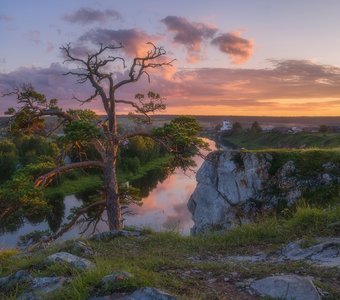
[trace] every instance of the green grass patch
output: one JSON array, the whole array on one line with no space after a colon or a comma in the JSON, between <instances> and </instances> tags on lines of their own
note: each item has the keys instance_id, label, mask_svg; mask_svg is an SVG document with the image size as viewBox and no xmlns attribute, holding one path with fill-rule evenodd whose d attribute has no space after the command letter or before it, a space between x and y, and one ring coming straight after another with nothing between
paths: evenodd
<instances>
[{"instance_id":1,"label":"green grass patch","mask_svg":"<svg viewBox=\"0 0 340 300\"><path fill-rule=\"evenodd\" d=\"M246 132L242 132L240 133L236 133L229 135L223 137L222 140L236 145L242 147L249 149L283 148L308 148L312 147L323 148L333 148L340 147L340 133L310 133L304 132L292 134L293 133L265 132L258 133Z\"/></svg>"}]
</instances>

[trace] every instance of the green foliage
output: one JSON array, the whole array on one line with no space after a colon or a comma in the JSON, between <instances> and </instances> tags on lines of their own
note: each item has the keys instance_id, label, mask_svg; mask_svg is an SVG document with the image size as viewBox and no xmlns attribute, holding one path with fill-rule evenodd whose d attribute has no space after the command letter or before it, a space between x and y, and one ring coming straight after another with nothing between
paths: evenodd
<instances>
[{"instance_id":1,"label":"green foliage","mask_svg":"<svg viewBox=\"0 0 340 300\"><path fill-rule=\"evenodd\" d=\"M54 161L60 152L58 145L50 139L41 136L37 136L17 135L13 140L17 148L20 159L20 164L25 165L30 163L34 163L50 161Z\"/></svg>"},{"instance_id":2,"label":"green foliage","mask_svg":"<svg viewBox=\"0 0 340 300\"><path fill-rule=\"evenodd\" d=\"M12 179L7 181L1 186L0 193L0 211L3 212L0 219L0 231L18 228L16 227L20 225L20 220L25 217L28 218L33 218L40 215L42 211L47 211L48 207L47 203L44 199L43 195L43 191L34 186L33 178L24 172L17 172Z\"/></svg>"},{"instance_id":3,"label":"green foliage","mask_svg":"<svg viewBox=\"0 0 340 300\"><path fill-rule=\"evenodd\" d=\"M29 108L23 108L17 113L14 122L11 124L10 131L12 135L16 135L21 133L24 134L30 135L35 134L39 134L43 133L44 123L44 119L42 118L32 118L32 116L31 112Z\"/></svg>"},{"instance_id":4,"label":"green foliage","mask_svg":"<svg viewBox=\"0 0 340 300\"><path fill-rule=\"evenodd\" d=\"M64 140L69 141L75 142L78 141L89 141L99 136L99 130L97 126L92 122L91 121L84 118L84 119L75 120L66 124L64 128L64 131L65 135L63 138Z\"/></svg>"},{"instance_id":5,"label":"green foliage","mask_svg":"<svg viewBox=\"0 0 340 300\"><path fill-rule=\"evenodd\" d=\"M200 149L208 149L208 144L203 141L198 135L201 130L200 125L194 117L182 116L174 119L168 124L164 124L162 127L156 128L152 132L155 137L160 140L163 145L174 155L174 163L185 170L196 165L192 158L195 155L199 154Z\"/></svg>"},{"instance_id":6,"label":"green foliage","mask_svg":"<svg viewBox=\"0 0 340 300\"><path fill-rule=\"evenodd\" d=\"M164 150L162 150L160 145L150 138L148 137L137 136L129 140L129 143L125 146L121 147L120 151L120 155L119 164L123 170L132 172L137 171L141 164L144 164L163 155Z\"/></svg>"},{"instance_id":7,"label":"green foliage","mask_svg":"<svg viewBox=\"0 0 340 300\"><path fill-rule=\"evenodd\" d=\"M16 169L19 159L17 151L15 144L8 140L0 140L0 183L1 183L10 178L13 174Z\"/></svg>"}]
</instances>

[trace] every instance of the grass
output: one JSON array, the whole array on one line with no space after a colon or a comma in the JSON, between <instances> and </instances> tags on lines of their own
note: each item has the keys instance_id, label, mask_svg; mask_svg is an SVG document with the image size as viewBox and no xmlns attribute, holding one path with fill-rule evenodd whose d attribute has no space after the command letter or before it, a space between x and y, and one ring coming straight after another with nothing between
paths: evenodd
<instances>
[{"instance_id":1,"label":"grass","mask_svg":"<svg viewBox=\"0 0 340 300\"><path fill-rule=\"evenodd\" d=\"M264 132L256 134L251 132L242 132L223 137L224 141L249 149L283 148L308 148L312 147L323 148L333 148L340 147L340 133L310 133L304 132L292 134L290 133L268 132Z\"/></svg>"},{"instance_id":2,"label":"grass","mask_svg":"<svg viewBox=\"0 0 340 300\"><path fill-rule=\"evenodd\" d=\"M106 275L118 270L130 272L134 275L134 279L111 288L117 291L129 291L144 286L151 286L159 288L178 296L178 299L218 299L227 293L236 300L240 292L233 287L234 281L230 284L224 281L224 277L230 277L233 272L238 272L240 280L250 278L261 278L272 274L289 273L314 276L318 280L318 284L331 293L335 300L340 294L339 286L340 274L340 269L322 269L311 266L303 262L286 262L282 264L259 263L255 264L220 261L217 258L226 255L254 254L260 251L270 252L278 249L288 242L303 238L309 242L319 236L339 236L339 227L331 225L340 220L340 206L327 209L305 207L297 209L296 213L288 219L272 217L267 217L255 223L238 227L224 234L212 234L201 236L182 236L176 232L146 233L139 238L117 238L112 240L97 242L89 242L96 254L94 258L96 265L95 270L79 273L58 265L45 266L41 264L44 258L51 253L59 250L66 251L71 251L71 241L30 255L18 260L13 253L0 255L1 275L7 275L19 269L28 269L36 276L49 276L53 274L68 276L72 275L74 279L68 287L56 293L51 299L85 299L91 295L98 294L102 292L98 286L101 278ZM204 260L197 262L193 261L187 258L199 255ZM215 285L208 284L211 278L217 279Z\"/></svg>"},{"instance_id":3,"label":"grass","mask_svg":"<svg viewBox=\"0 0 340 300\"><path fill-rule=\"evenodd\" d=\"M273 174L283 165L288 161L293 161L297 169L298 169L299 175L307 177L318 173L324 171L323 164L331 162L334 164L340 164L340 148L318 148L296 149L291 149L284 148L280 149L252 150L245 150L248 151L262 153L260 152L272 154L273 159L270 171ZM335 169L331 171L335 173L334 175L340 175L339 168L334 168Z\"/></svg>"},{"instance_id":4,"label":"grass","mask_svg":"<svg viewBox=\"0 0 340 300\"><path fill-rule=\"evenodd\" d=\"M70 175L64 176L59 184L53 186L46 189L45 194L46 198L49 199L63 198L64 197L73 194L92 193L100 189L103 183L100 174L94 174L79 172L75 172ZM118 172L118 181L122 183L128 181L132 181L146 176L148 172L162 168L166 167L171 159L171 155L165 155L165 156L155 159L141 166L136 173L130 173Z\"/></svg>"}]
</instances>

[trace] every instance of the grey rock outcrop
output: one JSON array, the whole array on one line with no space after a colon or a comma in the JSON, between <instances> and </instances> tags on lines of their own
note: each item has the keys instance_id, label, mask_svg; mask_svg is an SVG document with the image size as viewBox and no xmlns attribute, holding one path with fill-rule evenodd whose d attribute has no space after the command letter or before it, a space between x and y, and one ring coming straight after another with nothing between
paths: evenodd
<instances>
[{"instance_id":1,"label":"grey rock outcrop","mask_svg":"<svg viewBox=\"0 0 340 300\"><path fill-rule=\"evenodd\" d=\"M90 269L94 268L95 265L90 261L84 258L71 254L67 252L59 252L51 255L46 258L46 263L57 263L66 264L71 266L81 271Z\"/></svg>"},{"instance_id":2,"label":"grey rock outcrop","mask_svg":"<svg viewBox=\"0 0 340 300\"><path fill-rule=\"evenodd\" d=\"M293 242L289 243L286 247L282 249L282 258L290 260L305 260L315 264L327 267L340 267L340 238L319 238L314 246L302 248L303 241L297 242Z\"/></svg>"},{"instance_id":3,"label":"grey rock outcrop","mask_svg":"<svg viewBox=\"0 0 340 300\"><path fill-rule=\"evenodd\" d=\"M212 229L230 229L240 222L235 216L234 207L239 204L244 203L250 199L259 199L259 193L263 188L266 181L269 177L269 171L271 156L265 154L255 155L251 153L242 153L234 151L212 153L196 174L197 186L188 203L188 207L192 214L195 225L191 232L196 233L203 232Z\"/></svg>"},{"instance_id":4,"label":"grey rock outcrop","mask_svg":"<svg viewBox=\"0 0 340 300\"><path fill-rule=\"evenodd\" d=\"M196 174L197 186L190 198L188 204L195 225L192 229L192 234L203 233L210 230L223 230L230 229L238 225L250 222L259 211L271 211L281 203L291 206L302 196L304 191L314 189L335 183L340 183L340 178L331 173L329 164L323 165L323 171L310 177L299 176L299 171L293 161L287 161L279 167L273 165L273 157L268 153L239 151L234 150L230 151L216 151L209 154L207 159Z\"/></svg>"},{"instance_id":5,"label":"grey rock outcrop","mask_svg":"<svg viewBox=\"0 0 340 300\"><path fill-rule=\"evenodd\" d=\"M293 275L283 275L281 276L273 276L258 280L254 281L250 286L255 292L262 296L268 296L276 299L291 300L321 300L320 296L313 283L309 278Z\"/></svg>"}]
</instances>

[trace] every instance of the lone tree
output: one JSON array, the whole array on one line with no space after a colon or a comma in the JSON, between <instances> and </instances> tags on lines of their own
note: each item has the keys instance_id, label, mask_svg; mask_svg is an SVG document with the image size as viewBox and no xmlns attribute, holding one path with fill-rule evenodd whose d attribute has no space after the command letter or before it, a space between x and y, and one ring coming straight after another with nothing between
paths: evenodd
<instances>
[{"instance_id":1,"label":"lone tree","mask_svg":"<svg viewBox=\"0 0 340 300\"><path fill-rule=\"evenodd\" d=\"M61 121L58 126L64 125L65 139L74 142L85 141L95 148L99 158L98 160L87 160L66 164L61 164L52 170L38 177L34 183L39 187L45 186L52 182L56 175L72 170L82 168L98 168L103 170L103 196L101 200L79 210L69 224L56 235L60 235L70 227L85 213L99 207L106 209L110 230L123 228L122 211L122 193L120 193L117 177L117 158L119 147L125 145L129 139L138 136L148 137L160 144L173 155L175 161L184 169L193 165L192 156L199 153L200 148L208 147L201 139L197 137L200 127L194 118L186 117L179 117L159 128L148 131L131 132L119 133L117 119L117 107L124 105L130 107L136 121L147 123L151 123L150 113L165 110L163 99L158 93L150 92L146 95L137 93L134 99L121 99L117 97L117 91L124 86L137 82L144 74L150 81L150 70L171 66L173 60L165 60L166 50L149 42L150 49L145 56L135 57L132 61L125 79L116 82L114 74L110 70L110 65L120 63L126 69L126 62L123 57L111 55L116 51L124 47L111 45L105 46L101 45L94 53L89 53L86 58L75 55L69 43L61 48L66 58L65 62L73 63L77 67L64 75L74 75L79 83L89 82L93 88L93 94L86 99L74 99L83 103L87 103L97 98L100 99L105 112L105 120L94 122L90 111L73 110L65 111L58 107L55 99L48 101L45 96L35 91L33 87L28 85L16 90L17 101L21 106L19 111L9 110L14 119L26 124L37 124L43 116L57 116ZM26 119L26 123L21 121Z\"/></svg>"},{"instance_id":2,"label":"lone tree","mask_svg":"<svg viewBox=\"0 0 340 300\"><path fill-rule=\"evenodd\" d=\"M260 133L262 132L262 128L258 122L259 121L254 121L251 126L250 131L254 133Z\"/></svg>"}]
</instances>

